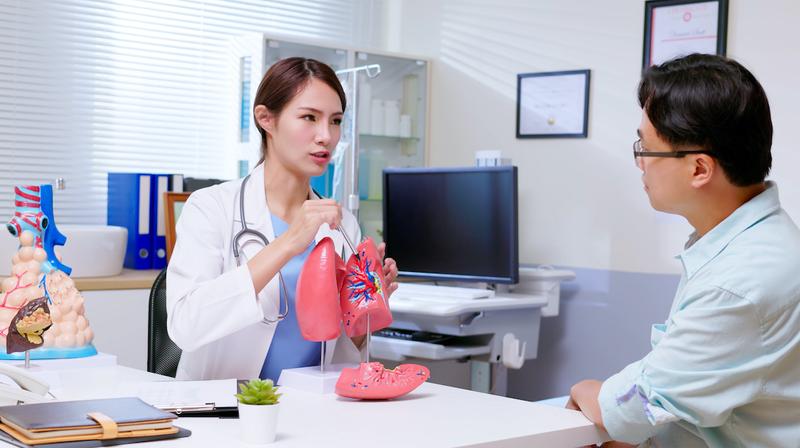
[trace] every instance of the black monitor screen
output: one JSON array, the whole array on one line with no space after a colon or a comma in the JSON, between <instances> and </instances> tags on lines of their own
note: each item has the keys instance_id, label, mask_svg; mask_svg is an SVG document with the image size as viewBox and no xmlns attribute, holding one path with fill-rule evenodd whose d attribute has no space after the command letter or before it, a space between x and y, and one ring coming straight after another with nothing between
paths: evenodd
<instances>
[{"instance_id":1,"label":"black monitor screen","mask_svg":"<svg viewBox=\"0 0 800 448\"><path fill-rule=\"evenodd\" d=\"M401 275L414 276L445 280L483 281L497 283L518 283L518 236L517 167L508 167L399 169L384 170L383 230L387 248L387 257L395 258Z\"/></svg>"}]
</instances>

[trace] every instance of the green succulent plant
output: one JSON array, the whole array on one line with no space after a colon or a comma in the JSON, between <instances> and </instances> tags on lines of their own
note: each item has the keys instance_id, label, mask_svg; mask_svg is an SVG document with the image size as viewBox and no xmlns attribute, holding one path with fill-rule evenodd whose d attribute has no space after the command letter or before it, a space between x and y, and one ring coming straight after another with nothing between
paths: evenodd
<instances>
[{"instance_id":1,"label":"green succulent plant","mask_svg":"<svg viewBox=\"0 0 800 448\"><path fill-rule=\"evenodd\" d=\"M282 394L277 393L278 387L274 385L272 380L254 379L245 384L239 384L240 393L234 394L240 403L250 405L273 405L278 403L279 398Z\"/></svg>"}]
</instances>

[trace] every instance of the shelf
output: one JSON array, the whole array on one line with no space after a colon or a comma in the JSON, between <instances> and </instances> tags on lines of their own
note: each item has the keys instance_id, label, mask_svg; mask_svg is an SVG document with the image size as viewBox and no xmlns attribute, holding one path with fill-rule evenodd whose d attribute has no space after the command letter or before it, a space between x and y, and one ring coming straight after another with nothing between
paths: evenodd
<instances>
[{"instance_id":1,"label":"shelf","mask_svg":"<svg viewBox=\"0 0 800 448\"><path fill-rule=\"evenodd\" d=\"M102 277L80 277L74 279L75 286L79 291L102 290L144 289L150 290L155 280L161 270L136 270L124 268L121 274L116 276Z\"/></svg>"},{"instance_id":2,"label":"shelf","mask_svg":"<svg viewBox=\"0 0 800 448\"><path fill-rule=\"evenodd\" d=\"M387 139L403 141L410 141L417 142L421 139L418 137L405 137L389 135L384 135L372 134L360 133L359 136L361 137L372 138Z\"/></svg>"}]
</instances>

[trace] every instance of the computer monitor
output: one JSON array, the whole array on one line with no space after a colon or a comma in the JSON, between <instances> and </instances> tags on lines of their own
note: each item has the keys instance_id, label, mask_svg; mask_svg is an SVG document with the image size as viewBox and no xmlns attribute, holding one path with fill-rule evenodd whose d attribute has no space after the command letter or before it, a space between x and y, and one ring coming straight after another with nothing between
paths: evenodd
<instances>
[{"instance_id":1,"label":"computer monitor","mask_svg":"<svg viewBox=\"0 0 800 448\"><path fill-rule=\"evenodd\" d=\"M517 283L519 277L517 168L512 166L494 167L384 169L383 236L387 246L387 256L396 259L400 275L442 280L467 281L498 283Z\"/></svg>"}]
</instances>

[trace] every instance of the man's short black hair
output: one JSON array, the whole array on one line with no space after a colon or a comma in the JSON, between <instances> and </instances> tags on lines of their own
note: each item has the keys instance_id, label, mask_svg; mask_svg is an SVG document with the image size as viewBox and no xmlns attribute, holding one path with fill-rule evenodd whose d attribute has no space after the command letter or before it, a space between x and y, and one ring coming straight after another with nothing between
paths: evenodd
<instances>
[{"instance_id":1,"label":"man's short black hair","mask_svg":"<svg viewBox=\"0 0 800 448\"><path fill-rule=\"evenodd\" d=\"M644 72L638 91L639 102L661 138L674 146L698 147L711 151L732 184L739 186L747 186L763 182L770 170L772 161L771 150L773 130L769 105L765 92L752 73L736 61L717 55L693 54L650 67Z\"/></svg>"}]
</instances>

